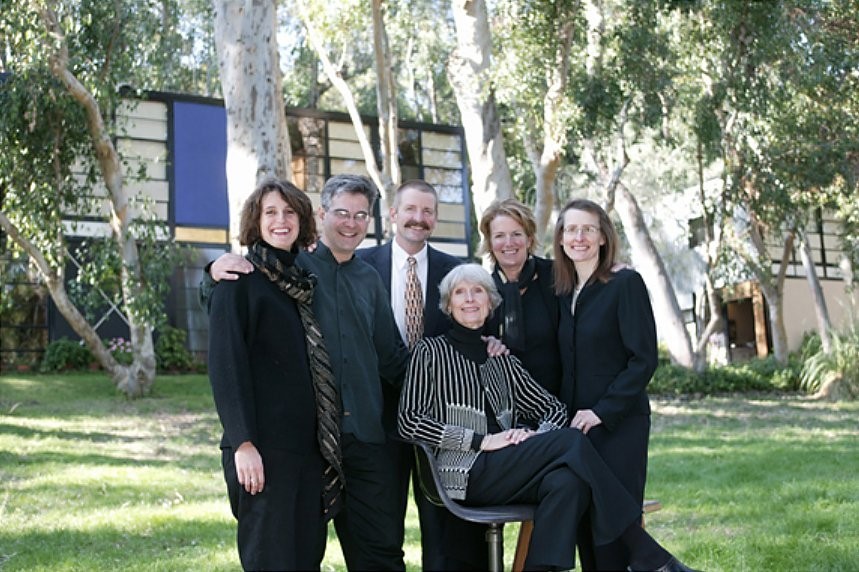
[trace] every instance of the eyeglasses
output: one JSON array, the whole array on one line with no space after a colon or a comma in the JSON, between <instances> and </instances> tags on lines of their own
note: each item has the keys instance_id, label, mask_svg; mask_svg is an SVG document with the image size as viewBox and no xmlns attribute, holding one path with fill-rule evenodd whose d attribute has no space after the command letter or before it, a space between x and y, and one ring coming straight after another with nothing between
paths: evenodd
<instances>
[{"instance_id":1,"label":"eyeglasses","mask_svg":"<svg viewBox=\"0 0 859 572\"><path fill-rule=\"evenodd\" d=\"M587 237L594 237L600 233L600 228L592 225L570 225L563 228L564 234L568 235L577 236L580 234Z\"/></svg>"},{"instance_id":2,"label":"eyeglasses","mask_svg":"<svg viewBox=\"0 0 859 572\"><path fill-rule=\"evenodd\" d=\"M365 223L369 218L369 213L365 211L359 211L353 214L346 209L334 209L330 211L339 221L347 221L351 219L358 223Z\"/></svg>"}]
</instances>

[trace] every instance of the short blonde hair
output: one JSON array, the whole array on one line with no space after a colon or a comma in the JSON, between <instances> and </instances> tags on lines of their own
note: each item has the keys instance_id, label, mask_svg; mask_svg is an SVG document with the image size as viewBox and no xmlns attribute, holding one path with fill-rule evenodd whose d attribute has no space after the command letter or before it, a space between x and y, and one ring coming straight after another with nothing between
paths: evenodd
<instances>
[{"instance_id":1,"label":"short blonde hair","mask_svg":"<svg viewBox=\"0 0 859 572\"><path fill-rule=\"evenodd\" d=\"M497 262L491 248L491 235L490 226L492 221L499 216L508 216L522 227L529 241L528 254L533 255L537 250L536 220L530 208L516 199L496 200L486 209L479 224L479 229L482 236L482 240L478 251L478 255L488 254L493 262Z\"/></svg>"},{"instance_id":2,"label":"short blonde hair","mask_svg":"<svg viewBox=\"0 0 859 572\"><path fill-rule=\"evenodd\" d=\"M450 316L450 312L449 305L453 290L458 284L465 281L480 285L487 291L490 299L490 308L493 312L501 303L502 299L491 276L486 269L477 264L470 263L460 265L455 267L444 277L439 285L440 299L439 307L445 315Z\"/></svg>"}]
</instances>

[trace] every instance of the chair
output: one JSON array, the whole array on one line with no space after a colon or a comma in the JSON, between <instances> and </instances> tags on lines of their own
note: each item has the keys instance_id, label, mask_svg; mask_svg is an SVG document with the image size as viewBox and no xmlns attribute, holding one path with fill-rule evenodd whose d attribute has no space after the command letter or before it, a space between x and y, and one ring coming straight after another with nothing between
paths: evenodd
<instances>
[{"instance_id":1,"label":"chair","mask_svg":"<svg viewBox=\"0 0 859 572\"><path fill-rule=\"evenodd\" d=\"M460 519L488 525L486 536L490 570L492 572L503 572L503 524L510 522L533 521L535 505L512 505L477 507L464 506L449 498L441 483L435 457L430 446L423 443L413 443L415 450L417 471L421 490L432 503L445 508Z\"/></svg>"}]
</instances>

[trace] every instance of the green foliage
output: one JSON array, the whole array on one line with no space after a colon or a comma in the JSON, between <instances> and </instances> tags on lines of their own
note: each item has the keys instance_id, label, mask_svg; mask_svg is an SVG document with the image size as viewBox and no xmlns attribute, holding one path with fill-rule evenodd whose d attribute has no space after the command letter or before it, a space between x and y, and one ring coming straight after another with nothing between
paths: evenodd
<instances>
[{"instance_id":1,"label":"green foliage","mask_svg":"<svg viewBox=\"0 0 859 572\"><path fill-rule=\"evenodd\" d=\"M41 365L40 372L47 373L69 371L86 371L96 365L94 357L83 341L72 341L65 337L48 343ZM125 365L130 365L133 359L131 342L121 337L102 340L104 345L118 363Z\"/></svg>"},{"instance_id":2,"label":"green foliage","mask_svg":"<svg viewBox=\"0 0 859 572\"><path fill-rule=\"evenodd\" d=\"M135 328L156 325L164 320L163 302L177 254L165 224L152 216L151 200L135 195L133 184L146 180L145 167L132 169L130 160L123 158L123 173L113 173L93 154L96 121L91 121L84 108L52 73L51 63L57 60L57 45L68 49L67 70L94 100L106 130L95 137L116 135L120 92L116 87L124 82L136 83L152 73L149 63L161 71L175 53L166 48L157 11L177 8L174 0L159 3L157 9L147 0L123 0L115 2L55 2L45 9L54 12L61 33L51 33L39 13L39 6L32 3L4 3L4 17L0 22L0 42L5 51L0 70L9 73L0 84L0 178L3 212L24 238L45 257L47 282L63 281L65 270L73 260L77 267L75 279L67 289L72 300L92 322L100 318L108 308L117 307ZM77 234L76 223L81 220L112 223L110 236L89 238L75 250L65 237ZM128 234L116 231L118 219L128 226ZM122 352L120 362L125 364L128 356Z\"/></svg>"},{"instance_id":3,"label":"green foliage","mask_svg":"<svg viewBox=\"0 0 859 572\"><path fill-rule=\"evenodd\" d=\"M69 340L68 338L63 338L50 342L47 347L40 368L43 373L87 370L94 359L89 349L82 342Z\"/></svg>"},{"instance_id":4,"label":"green foliage","mask_svg":"<svg viewBox=\"0 0 859 572\"><path fill-rule=\"evenodd\" d=\"M833 397L859 398L859 323L855 323L843 333L833 332L831 336L831 347L829 353L824 352L819 342L809 349L808 356L803 362L800 378L801 388L811 393L817 393L828 383L835 383Z\"/></svg>"},{"instance_id":5,"label":"green foliage","mask_svg":"<svg viewBox=\"0 0 859 572\"><path fill-rule=\"evenodd\" d=\"M165 324L159 330L157 339L155 343L155 353L159 371L180 372L187 372L196 369L196 363L193 356L188 350L186 345L187 335L185 331Z\"/></svg>"},{"instance_id":6,"label":"green foliage","mask_svg":"<svg viewBox=\"0 0 859 572\"><path fill-rule=\"evenodd\" d=\"M780 365L772 355L765 358L757 358L741 363L722 366L709 366L704 372L700 373L671 364L669 359L662 359L648 387L648 392L654 395L681 395L685 394L708 395L731 393L779 391L793 391L797 389L800 363L796 358L791 359L787 366Z\"/></svg>"}]
</instances>

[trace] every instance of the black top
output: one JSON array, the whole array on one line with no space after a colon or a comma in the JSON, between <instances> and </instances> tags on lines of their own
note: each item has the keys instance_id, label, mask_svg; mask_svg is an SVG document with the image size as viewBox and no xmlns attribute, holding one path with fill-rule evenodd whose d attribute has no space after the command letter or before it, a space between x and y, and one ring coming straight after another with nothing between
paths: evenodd
<instances>
[{"instance_id":1,"label":"black top","mask_svg":"<svg viewBox=\"0 0 859 572\"><path fill-rule=\"evenodd\" d=\"M553 395L558 396L560 392L562 369L561 359L557 342L557 331L559 323L559 306L558 299L553 290L552 261L534 256L536 271L532 282L522 294L522 304L525 334L525 350L511 349L511 353L518 358L536 381ZM504 306L501 306L494 311L487 324L486 332L505 341L503 329Z\"/></svg>"},{"instance_id":2,"label":"black top","mask_svg":"<svg viewBox=\"0 0 859 572\"><path fill-rule=\"evenodd\" d=\"M648 415L650 411L646 388L657 366L657 340L655 323L648 293L641 276L630 268L616 271L607 283L595 281L586 285L579 294L574 317L570 308L572 296L561 297L561 320L559 328L559 343L563 365L563 376L560 399L569 407L571 417L579 409L592 409L609 430L613 430L627 417L634 415Z\"/></svg>"},{"instance_id":3,"label":"black top","mask_svg":"<svg viewBox=\"0 0 859 572\"><path fill-rule=\"evenodd\" d=\"M311 375L308 363L304 331L296 304L260 271L240 276L237 281L224 281L211 292L210 330L208 359L209 373L215 403L224 431L222 447L237 447L245 441L251 441L258 449L273 448L304 454L318 451L316 440L316 408ZM288 264L292 264L293 256L281 251L278 257Z\"/></svg>"},{"instance_id":4,"label":"black top","mask_svg":"<svg viewBox=\"0 0 859 572\"><path fill-rule=\"evenodd\" d=\"M479 364L485 363L488 358L486 343L481 338L481 330L476 330L468 328L454 321L451 327L445 336L454 348L465 357Z\"/></svg>"}]
</instances>

